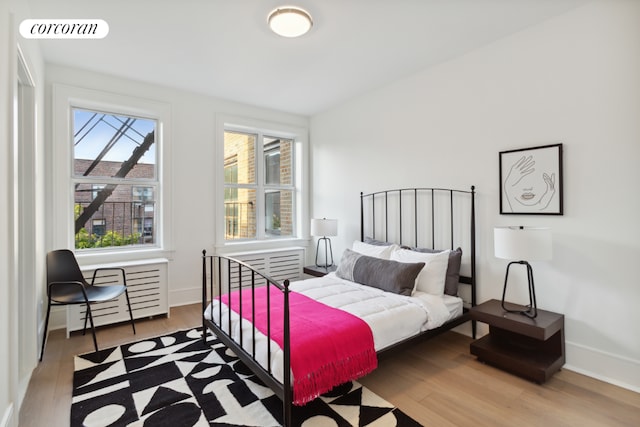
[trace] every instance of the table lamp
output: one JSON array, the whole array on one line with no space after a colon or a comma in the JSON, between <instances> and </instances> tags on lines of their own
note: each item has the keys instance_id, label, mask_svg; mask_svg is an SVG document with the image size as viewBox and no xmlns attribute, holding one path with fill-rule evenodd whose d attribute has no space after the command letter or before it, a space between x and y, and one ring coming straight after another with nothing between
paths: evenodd
<instances>
[{"instance_id":1,"label":"table lamp","mask_svg":"<svg viewBox=\"0 0 640 427\"><path fill-rule=\"evenodd\" d=\"M507 266L501 303L503 309L507 312L516 312L534 319L537 315L537 307L532 268L528 261L539 261L550 260L552 256L552 249L551 228L542 228L517 226L518 227L498 227L494 228L494 249L495 257L512 261ZM513 310L505 308L505 297L508 283L509 269L514 264L521 264L526 266L528 279L529 295L529 304L527 310Z\"/></svg>"},{"instance_id":2,"label":"table lamp","mask_svg":"<svg viewBox=\"0 0 640 427\"><path fill-rule=\"evenodd\" d=\"M317 243L315 264L318 267L330 268L333 264L333 258L331 245L331 241L327 236L337 236L337 219L329 219L324 218L320 219L311 219L311 236L321 236ZM318 258L320 242L324 240L325 254L325 261L324 265L318 264ZM329 260L329 254L330 256L330 263Z\"/></svg>"}]
</instances>

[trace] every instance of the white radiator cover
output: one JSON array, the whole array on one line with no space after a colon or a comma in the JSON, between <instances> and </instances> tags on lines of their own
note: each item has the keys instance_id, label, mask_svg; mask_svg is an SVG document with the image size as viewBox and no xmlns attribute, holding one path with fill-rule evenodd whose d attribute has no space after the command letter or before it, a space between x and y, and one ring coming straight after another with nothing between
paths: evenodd
<instances>
[{"instance_id":1,"label":"white radiator cover","mask_svg":"<svg viewBox=\"0 0 640 427\"><path fill-rule=\"evenodd\" d=\"M118 267L124 268L126 275L128 291L134 319L168 314L168 259L151 259L117 264L85 266L81 268L85 278L90 284L95 268ZM124 322L130 321L125 295L123 294L118 299L102 303L95 303L91 305L91 311L95 326ZM67 306L67 336L70 332L83 329L86 310L85 304ZM117 271L104 271L98 273L95 284L122 284L121 273Z\"/></svg>"},{"instance_id":2,"label":"white radiator cover","mask_svg":"<svg viewBox=\"0 0 640 427\"><path fill-rule=\"evenodd\" d=\"M303 266L305 257L304 248L290 248L282 250L272 250L232 253L226 255L244 262L259 271L264 273L273 279L281 283L287 278L291 281L303 278ZM237 287L238 281L238 271L234 269L231 274L232 287ZM247 270L242 273L242 280L245 283L251 280L250 272Z\"/></svg>"}]
</instances>

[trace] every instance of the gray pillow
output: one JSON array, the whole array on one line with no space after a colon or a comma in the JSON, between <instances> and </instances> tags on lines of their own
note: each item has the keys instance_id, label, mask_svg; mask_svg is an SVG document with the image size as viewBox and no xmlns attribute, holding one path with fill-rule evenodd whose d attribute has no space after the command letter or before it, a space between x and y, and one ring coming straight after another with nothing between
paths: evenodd
<instances>
[{"instance_id":1,"label":"gray pillow","mask_svg":"<svg viewBox=\"0 0 640 427\"><path fill-rule=\"evenodd\" d=\"M370 237L365 237L364 239L364 243L365 243L378 246L388 246L392 245L392 243L375 239Z\"/></svg>"},{"instance_id":2,"label":"gray pillow","mask_svg":"<svg viewBox=\"0 0 640 427\"><path fill-rule=\"evenodd\" d=\"M336 273L338 277L358 283L401 295L410 296L414 288L416 278L424 266L424 263L404 263L372 257L360 254L347 248L344 252Z\"/></svg>"},{"instance_id":3,"label":"gray pillow","mask_svg":"<svg viewBox=\"0 0 640 427\"><path fill-rule=\"evenodd\" d=\"M462 252L462 248L458 248L450 251L446 275L444 293L453 296L457 296L460 272ZM443 251L429 248L412 248L414 251L426 253L436 253Z\"/></svg>"},{"instance_id":4,"label":"gray pillow","mask_svg":"<svg viewBox=\"0 0 640 427\"><path fill-rule=\"evenodd\" d=\"M364 243L377 246L391 246L393 243L385 241L378 240L370 237L365 237L364 239ZM407 249L412 250L414 249L410 247L405 245L398 245L403 249Z\"/></svg>"}]
</instances>

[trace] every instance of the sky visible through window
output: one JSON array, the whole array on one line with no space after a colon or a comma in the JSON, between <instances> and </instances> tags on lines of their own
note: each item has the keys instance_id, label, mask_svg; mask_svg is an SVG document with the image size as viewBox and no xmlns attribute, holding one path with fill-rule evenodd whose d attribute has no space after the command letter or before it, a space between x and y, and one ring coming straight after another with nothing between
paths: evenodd
<instances>
[{"instance_id":1,"label":"sky visible through window","mask_svg":"<svg viewBox=\"0 0 640 427\"><path fill-rule=\"evenodd\" d=\"M102 160L107 161L122 162L128 159L136 147L141 144L147 134L155 129L155 120L112 114L80 109L73 109L74 129L74 159L96 159L100 153L114 137L123 124L128 121L131 126L126 131L111 147ZM152 145L138 163L155 164L155 151L156 143Z\"/></svg>"}]
</instances>

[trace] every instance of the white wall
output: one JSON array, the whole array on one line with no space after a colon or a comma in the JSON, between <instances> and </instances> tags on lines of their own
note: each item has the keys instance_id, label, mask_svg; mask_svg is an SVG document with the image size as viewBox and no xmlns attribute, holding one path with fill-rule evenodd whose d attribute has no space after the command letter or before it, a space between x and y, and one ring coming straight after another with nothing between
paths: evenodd
<instances>
[{"instance_id":1,"label":"white wall","mask_svg":"<svg viewBox=\"0 0 640 427\"><path fill-rule=\"evenodd\" d=\"M439 186L466 189L473 183L478 189L478 301L500 297L506 262L493 257L492 228L499 225L533 225L553 227L554 257L551 263L534 263L539 308L565 313L567 356L566 367L640 391L640 289L635 268L640 257L640 190L640 169L637 164L640 154L640 1L613 0L594 2L441 65L428 69L311 118L313 215L339 218L340 230L333 243L337 256L359 236L358 192L415 186ZM564 146L564 216L499 216L498 151L563 142Z\"/></svg>"},{"instance_id":2,"label":"white wall","mask_svg":"<svg viewBox=\"0 0 640 427\"><path fill-rule=\"evenodd\" d=\"M146 99L169 104L171 113L172 182L168 183L172 189L172 237L168 255L172 258L169 267L169 302L172 306L201 301L201 271L200 256L203 249L213 253L215 243L214 210L215 173L220 163L216 163L215 152L216 115L229 115L308 128L308 118L249 106L192 93L94 73L52 65L46 67L47 93L50 98L52 83L59 83ZM68 143L65 141L48 141L49 144ZM61 244L50 240L51 247Z\"/></svg>"}]
</instances>

